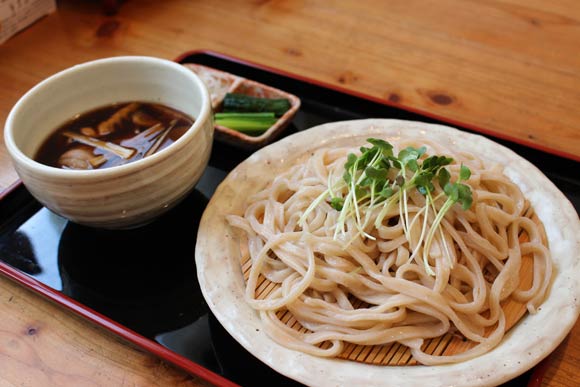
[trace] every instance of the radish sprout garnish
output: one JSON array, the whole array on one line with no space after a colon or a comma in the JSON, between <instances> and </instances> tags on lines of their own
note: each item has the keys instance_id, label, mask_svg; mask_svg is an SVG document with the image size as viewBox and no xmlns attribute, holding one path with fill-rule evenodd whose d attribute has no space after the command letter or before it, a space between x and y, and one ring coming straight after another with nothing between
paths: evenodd
<instances>
[{"instance_id":1,"label":"radish sprout garnish","mask_svg":"<svg viewBox=\"0 0 580 387\"><path fill-rule=\"evenodd\" d=\"M445 167L453 163L453 158L435 155L426 157L426 147L408 147L400 151L396 157L393 153L393 147L389 142L374 138L366 139L373 147L360 147L360 156L350 153L345 164L342 179L332 183L332 175L328 176L327 188L308 207L299 220L298 225L304 228L307 217L318 205L325 201L339 213L334 235L335 239L346 234L347 220L351 220L356 230L353 237L345 243L347 247L359 235L369 239L377 239L371 234L370 223L376 228L380 227L393 206L399 206L399 219L405 235L413 251L409 259L414 259L422 248L425 270L430 275L436 275L429 264L428 257L434 239L439 232L440 244L450 266L453 265L451 254L443 233L441 223L446 214L456 202L462 205L463 210L469 209L472 202L471 188L463 183L470 178L471 172L465 165L461 165L457 181L451 183L451 174ZM414 189L425 197L425 205L415 212L414 219L410 219L408 199ZM422 215L420 238L415 243L411 243L411 230ZM445 202L437 209L436 202L446 196ZM436 190L436 183L442 191L434 197ZM429 221L433 216L433 220L429 226Z\"/></svg>"}]
</instances>

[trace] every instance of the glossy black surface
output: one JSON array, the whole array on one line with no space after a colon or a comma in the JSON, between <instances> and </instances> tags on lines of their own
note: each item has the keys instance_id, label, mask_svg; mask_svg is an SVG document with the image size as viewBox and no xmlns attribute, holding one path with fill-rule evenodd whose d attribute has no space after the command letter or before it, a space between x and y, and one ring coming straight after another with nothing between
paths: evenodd
<instances>
[{"instance_id":1,"label":"glossy black surface","mask_svg":"<svg viewBox=\"0 0 580 387\"><path fill-rule=\"evenodd\" d=\"M261 385L294 386L298 384L278 374L257 360L228 335L207 308L197 282L194 254L198 222L214 190L232 168L249 156L251 152L215 142L209 166L196 188L180 205L150 225L134 230L114 232L89 228L71 223L43 208L21 187L0 201L0 259L58 291L207 368L243 386L255 385L258 377ZM210 55L194 54L182 61L204 64L283 89L300 97L303 105L285 135L326 122L371 117L398 118L433 122L437 121L381 104L375 103ZM577 173L579 163L499 140L536 165L572 200L577 212L580 207L580 178ZM516 386L526 385L530 372L505 385Z\"/></svg>"}]
</instances>

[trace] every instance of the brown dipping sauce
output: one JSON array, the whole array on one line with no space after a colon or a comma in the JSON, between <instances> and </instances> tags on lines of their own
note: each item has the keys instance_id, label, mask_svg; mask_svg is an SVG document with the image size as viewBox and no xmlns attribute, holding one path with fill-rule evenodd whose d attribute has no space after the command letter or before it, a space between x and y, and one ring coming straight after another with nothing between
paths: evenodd
<instances>
[{"instance_id":1,"label":"brown dipping sauce","mask_svg":"<svg viewBox=\"0 0 580 387\"><path fill-rule=\"evenodd\" d=\"M194 120L186 114L163 105L146 102L127 102L104 106L78 115L57 128L41 146L36 155L35 160L46 165L66 169L101 169L126 164L149 156L167 147L180 138L192 125Z\"/></svg>"}]
</instances>

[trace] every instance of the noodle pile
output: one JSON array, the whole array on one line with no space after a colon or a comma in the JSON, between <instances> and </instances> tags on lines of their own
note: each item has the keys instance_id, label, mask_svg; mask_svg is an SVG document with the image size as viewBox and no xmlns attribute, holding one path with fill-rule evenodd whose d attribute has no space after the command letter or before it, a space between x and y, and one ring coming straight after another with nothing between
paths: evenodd
<instances>
[{"instance_id":1,"label":"noodle pile","mask_svg":"<svg viewBox=\"0 0 580 387\"><path fill-rule=\"evenodd\" d=\"M552 271L551 260L542 226L531 219L531 210L520 189L503 174L500 165L488 168L475 156L421 140L428 154L442 154L454 158L453 163L447 167L453 179L457 178L461 163L471 168L471 178L465 183L471 187L473 202L468 211L455 204L446 214L426 256L436 275L428 275L421 254L413 254L414 250L423 248L419 241L422 226L433 223L433 212L424 223L425 196L415 190L409 193L407 203L411 225L406 236L397 205L389 211L378 228L373 224L379 210L370 213L364 236L349 218L342 232L335 232L339 213L324 199L308 213L303 223L300 218L318 196L342 178L349 148L323 148L309 155L307 159L275 177L271 183L249 199L244 215L229 215L227 221L239 232L242 255L241 261L252 260L244 298L259 313L266 331L273 340L286 347L316 356L338 357L349 343L366 346L399 343L409 348L414 359L426 365L460 362L483 354L498 345L506 331L506 317L500 303L508 297L527 304L529 313L535 313L547 293ZM446 356L433 355L424 351L426 341L449 333L459 335L477 344L464 352ZM520 268L525 254L533 258L533 279L530 288L518 290ZM288 310L303 328L297 330L280 320L280 312ZM264 277L277 286L265 296L256 289ZM417 141L410 140L396 142L395 147L417 146ZM442 191L435 182L434 197ZM435 204L439 208L445 199L438 199ZM519 237L527 233L526 241Z\"/></svg>"}]
</instances>

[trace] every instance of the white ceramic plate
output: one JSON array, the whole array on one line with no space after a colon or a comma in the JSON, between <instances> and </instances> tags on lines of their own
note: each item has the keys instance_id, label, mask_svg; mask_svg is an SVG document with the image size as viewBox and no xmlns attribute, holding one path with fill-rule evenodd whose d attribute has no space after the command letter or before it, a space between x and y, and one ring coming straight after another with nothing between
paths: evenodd
<instances>
[{"instance_id":1,"label":"white ceramic plate","mask_svg":"<svg viewBox=\"0 0 580 387\"><path fill-rule=\"evenodd\" d=\"M196 247L196 260L198 279L204 296L212 311L231 336L256 357L278 372L307 385L318 386L487 386L501 384L527 371L554 350L572 328L580 312L580 222L574 207L549 179L534 166L510 150L481 136L465 133L449 127L408 121L371 119L330 123L295 134L259 150L233 170L215 192L201 220ZM342 146L363 144L368 136L394 140L402 136L426 138L447 143L455 143L457 147L479 155L484 160L505 164L505 173L519 186L530 201L545 226L555 266L554 280L548 297L537 314L525 316L504 338L500 345L487 354L463 363L438 366L378 366L337 359L318 358L285 348L274 342L263 332L258 314L244 302L244 282L239 262L239 247L225 219L226 214L243 214L244 201L248 196L267 184L277 172L287 169L300 157L316 148L331 145Z\"/></svg>"}]
</instances>

